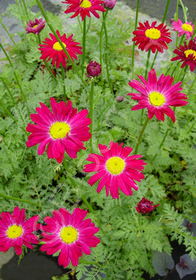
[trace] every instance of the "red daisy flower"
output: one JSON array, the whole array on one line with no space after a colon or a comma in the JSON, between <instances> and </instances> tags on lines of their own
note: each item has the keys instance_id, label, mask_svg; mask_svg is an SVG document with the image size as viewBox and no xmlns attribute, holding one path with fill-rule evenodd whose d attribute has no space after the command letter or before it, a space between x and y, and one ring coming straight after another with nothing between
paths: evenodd
<instances>
[{"instance_id":1,"label":"red daisy flower","mask_svg":"<svg viewBox=\"0 0 196 280\"><path fill-rule=\"evenodd\" d=\"M88 212L82 209L75 208L72 215L64 208L60 208L59 211L55 210L53 212L53 218L48 216L43 219L47 225L42 227L43 232L41 233L44 237L41 241L46 243L41 246L40 250L45 251L49 255L53 254L60 250L58 261L59 265L68 266L71 260L73 266L77 266L80 257L84 254L90 255L91 252L89 247L96 247L99 242L100 244L100 239L93 235L98 232L99 228L94 225L91 221L91 219L84 220Z\"/></svg>"},{"instance_id":2,"label":"red daisy flower","mask_svg":"<svg viewBox=\"0 0 196 280\"><path fill-rule=\"evenodd\" d=\"M186 34L187 40L193 35L194 26L191 22L187 22L183 24L181 20L179 19L178 18L177 22L172 20L173 31L177 31L179 33L178 36L178 37L183 35Z\"/></svg>"},{"instance_id":3,"label":"red daisy flower","mask_svg":"<svg viewBox=\"0 0 196 280\"><path fill-rule=\"evenodd\" d=\"M136 80L132 80L129 83L130 86L140 92L139 94L135 93L130 93L126 95L132 95L132 99L139 101L139 104L134 106L131 110L136 110L140 109L147 108L148 114L149 119L152 119L154 115L160 120L164 121L164 113L171 118L174 123L175 121L175 114L173 110L168 106L173 106L177 107L181 106L185 106L188 102L183 100L187 99L186 95L179 92L183 89L180 88L181 82L176 83L172 86L173 81L173 77L161 75L159 79L157 80L156 72L153 68L148 74L148 80L146 81L143 76L138 76L142 83Z\"/></svg>"},{"instance_id":4,"label":"red daisy flower","mask_svg":"<svg viewBox=\"0 0 196 280\"><path fill-rule=\"evenodd\" d=\"M150 48L154 54L156 51L163 52L163 49L168 49L167 43L168 44L172 41L170 36L170 32L168 32L167 26L162 23L157 26L156 25L156 21L152 22L151 26L147 20L143 25L140 21L139 26L132 34L137 35L131 40L136 42L135 43L135 44L140 46L138 48L142 50L148 51Z\"/></svg>"},{"instance_id":5,"label":"red daisy flower","mask_svg":"<svg viewBox=\"0 0 196 280\"><path fill-rule=\"evenodd\" d=\"M72 18L76 17L79 13L82 19L82 22L86 16L90 17L90 12L97 18L99 18L99 14L95 11L100 11L104 12L106 11L102 5L100 5L104 3L104 1L98 0L66 0L62 3L68 4L69 6L65 11L66 14L71 13L75 13L70 17Z\"/></svg>"},{"instance_id":6,"label":"red daisy flower","mask_svg":"<svg viewBox=\"0 0 196 280\"><path fill-rule=\"evenodd\" d=\"M19 207L15 207L12 215L8 212L2 212L1 214L0 225L0 251L6 252L10 247L14 247L15 251L17 255L21 255L22 253L22 246L24 245L29 248L33 250L33 246L30 244L38 244L39 242L38 237L32 232L37 230L37 222L39 218L39 216L37 215L32 217L25 221L25 208L20 211Z\"/></svg>"},{"instance_id":7,"label":"red daisy flower","mask_svg":"<svg viewBox=\"0 0 196 280\"><path fill-rule=\"evenodd\" d=\"M45 23L47 23L42 19L36 19L33 21L30 20L29 23L28 23L26 28L27 34L30 33L39 34L44 27L45 27Z\"/></svg>"},{"instance_id":8,"label":"red daisy flower","mask_svg":"<svg viewBox=\"0 0 196 280\"><path fill-rule=\"evenodd\" d=\"M68 60L68 58L66 54L62 48L60 44L54 35L50 33L49 36L50 34L51 39L47 38L46 37L44 42L43 40L43 44L40 44L38 49L42 52L42 56L39 58L45 60L43 61L48 61L52 58L52 62L53 66L54 66L56 62L56 67L59 68L61 62L64 68L66 67L66 60ZM72 40L73 34L69 37L67 38L65 33L61 37L59 31L57 30L56 32L59 38L63 44L72 60L74 59L78 60L76 54L82 54L82 50L81 52L82 47L79 46L79 43Z\"/></svg>"},{"instance_id":9,"label":"red daisy flower","mask_svg":"<svg viewBox=\"0 0 196 280\"><path fill-rule=\"evenodd\" d=\"M82 142L89 140L91 136L88 125L91 123L91 119L86 117L88 114L88 110L84 109L78 113L76 108L72 108L71 100L67 102L67 107L64 101L57 103L54 98L51 98L51 105L53 114L45 104L40 103L41 107L36 108L37 114L31 114L30 117L37 124L28 124L26 130L32 133L28 138L26 145L29 147L36 145L40 143L38 150L38 155L43 154L47 144L47 152L48 158L55 158L59 164L63 161L65 150L71 158L77 158L77 152L81 149L86 149Z\"/></svg>"},{"instance_id":10,"label":"red daisy flower","mask_svg":"<svg viewBox=\"0 0 196 280\"><path fill-rule=\"evenodd\" d=\"M142 160L137 160L143 156L139 155L127 156L131 153L132 149L131 147L126 147L122 148L123 144L122 142L119 146L117 143L110 142L110 150L107 146L99 144L99 149L103 156L96 154L90 154L87 159L87 161L93 162L84 166L84 172L98 172L89 179L88 183L92 186L100 179L97 190L98 194L102 189L105 185L107 197L111 192L112 199L119 198L119 192L118 187L126 196L132 195L132 188L138 191L138 187L134 180L139 181L145 177L140 171L144 169L143 165L147 164Z\"/></svg>"},{"instance_id":11,"label":"red daisy flower","mask_svg":"<svg viewBox=\"0 0 196 280\"><path fill-rule=\"evenodd\" d=\"M176 50L175 48L174 52L177 56L171 59L171 61L174 61L179 60L184 63L182 63L181 68L185 67L187 64L188 66L189 64L191 72L192 70L193 72L196 66L196 43L192 40L190 40L187 47L187 42L184 42L184 46L182 45L180 45Z\"/></svg>"}]
</instances>

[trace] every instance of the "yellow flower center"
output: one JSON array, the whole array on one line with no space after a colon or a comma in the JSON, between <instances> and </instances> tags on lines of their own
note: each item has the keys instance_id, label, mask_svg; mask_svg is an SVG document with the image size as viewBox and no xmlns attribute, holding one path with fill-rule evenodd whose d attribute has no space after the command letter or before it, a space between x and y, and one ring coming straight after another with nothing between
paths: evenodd
<instances>
[{"instance_id":1,"label":"yellow flower center","mask_svg":"<svg viewBox=\"0 0 196 280\"><path fill-rule=\"evenodd\" d=\"M151 29L147 29L145 32L145 36L151 39L159 39L161 37L161 33L160 30L159 30L155 28L150 28Z\"/></svg>"},{"instance_id":2,"label":"yellow flower center","mask_svg":"<svg viewBox=\"0 0 196 280\"><path fill-rule=\"evenodd\" d=\"M34 25L33 28L35 28L39 25Z\"/></svg>"},{"instance_id":3,"label":"yellow flower center","mask_svg":"<svg viewBox=\"0 0 196 280\"><path fill-rule=\"evenodd\" d=\"M13 239L17 238L21 236L23 232L23 230L21 226L13 225L9 227L7 231L7 237L11 239Z\"/></svg>"},{"instance_id":4,"label":"yellow flower center","mask_svg":"<svg viewBox=\"0 0 196 280\"><path fill-rule=\"evenodd\" d=\"M122 158L118 157L116 157L114 156L107 160L106 165L107 170L113 175L118 175L123 172L123 171L125 167L125 162Z\"/></svg>"},{"instance_id":5,"label":"yellow flower center","mask_svg":"<svg viewBox=\"0 0 196 280\"><path fill-rule=\"evenodd\" d=\"M154 91L150 93L149 96L149 100L152 105L157 106L161 106L165 103L165 99L164 95L159 92L155 91Z\"/></svg>"},{"instance_id":6,"label":"yellow flower center","mask_svg":"<svg viewBox=\"0 0 196 280\"><path fill-rule=\"evenodd\" d=\"M181 26L184 31L192 32L193 30L192 26L189 24L183 23L185 24L181 24L183 25Z\"/></svg>"},{"instance_id":7,"label":"yellow flower center","mask_svg":"<svg viewBox=\"0 0 196 280\"><path fill-rule=\"evenodd\" d=\"M50 135L51 135L53 139L61 139L66 137L70 130L70 126L65 122L56 122L52 124L50 128Z\"/></svg>"},{"instance_id":8,"label":"yellow flower center","mask_svg":"<svg viewBox=\"0 0 196 280\"><path fill-rule=\"evenodd\" d=\"M57 42L55 44L54 42L53 48L54 50L59 51L63 50L63 49L60 44L61 43ZM66 49L66 44L62 42L63 45Z\"/></svg>"},{"instance_id":9,"label":"yellow flower center","mask_svg":"<svg viewBox=\"0 0 196 280\"><path fill-rule=\"evenodd\" d=\"M184 52L185 56L187 57L191 54L193 54L194 57L193 60L196 60L196 51L190 49L185 51Z\"/></svg>"},{"instance_id":10,"label":"yellow flower center","mask_svg":"<svg viewBox=\"0 0 196 280\"><path fill-rule=\"evenodd\" d=\"M71 226L66 226L68 227L62 227L61 231L60 232L60 236L63 242L68 243L66 244L70 244L77 240L78 234L77 230Z\"/></svg>"},{"instance_id":11,"label":"yellow flower center","mask_svg":"<svg viewBox=\"0 0 196 280\"><path fill-rule=\"evenodd\" d=\"M90 1L88 0L83 0L80 5L81 8L90 8L92 5Z\"/></svg>"}]
</instances>

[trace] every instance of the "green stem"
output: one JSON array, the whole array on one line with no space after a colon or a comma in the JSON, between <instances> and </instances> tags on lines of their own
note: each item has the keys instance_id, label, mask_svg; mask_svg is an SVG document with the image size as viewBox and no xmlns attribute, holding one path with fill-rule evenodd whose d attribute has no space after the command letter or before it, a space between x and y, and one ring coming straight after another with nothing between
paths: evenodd
<instances>
[{"instance_id":1,"label":"green stem","mask_svg":"<svg viewBox=\"0 0 196 280\"><path fill-rule=\"evenodd\" d=\"M57 81L57 79L51 69L46 61L44 61L44 64L51 75L54 80Z\"/></svg>"},{"instance_id":2,"label":"green stem","mask_svg":"<svg viewBox=\"0 0 196 280\"><path fill-rule=\"evenodd\" d=\"M147 116L146 120L143 126L139 136L138 139L135 149L134 154L137 154L140 143L145 129L149 120L149 117Z\"/></svg>"},{"instance_id":3,"label":"green stem","mask_svg":"<svg viewBox=\"0 0 196 280\"><path fill-rule=\"evenodd\" d=\"M16 3L18 7L20 15L21 14L23 13L22 7L22 4L20 2L22 1L18 0L20 1L16 0ZM20 18L22 22L23 26L25 26L25 24L22 17L20 17Z\"/></svg>"},{"instance_id":4,"label":"green stem","mask_svg":"<svg viewBox=\"0 0 196 280\"><path fill-rule=\"evenodd\" d=\"M178 21L178 10L179 4L179 0L177 0L176 5L176 10L175 17L175 21Z\"/></svg>"},{"instance_id":5,"label":"green stem","mask_svg":"<svg viewBox=\"0 0 196 280\"><path fill-rule=\"evenodd\" d=\"M89 210L89 212L94 213L94 210L90 204L84 196L81 196L81 198L86 205Z\"/></svg>"},{"instance_id":6,"label":"green stem","mask_svg":"<svg viewBox=\"0 0 196 280\"><path fill-rule=\"evenodd\" d=\"M193 34L191 38L193 40L195 38L196 30L196 21L195 19L194 26Z\"/></svg>"},{"instance_id":7,"label":"green stem","mask_svg":"<svg viewBox=\"0 0 196 280\"><path fill-rule=\"evenodd\" d=\"M170 76L172 77L178 67L180 63L181 62L177 62L177 63L172 72Z\"/></svg>"},{"instance_id":8,"label":"green stem","mask_svg":"<svg viewBox=\"0 0 196 280\"><path fill-rule=\"evenodd\" d=\"M91 120L90 129L91 136L90 140L91 154L93 151L93 108L94 92L94 81L92 78L91 84L90 99L90 107L89 116Z\"/></svg>"},{"instance_id":9,"label":"green stem","mask_svg":"<svg viewBox=\"0 0 196 280\"><path fill-rule=\"evenodd\" d=\"M61 63L61 68L62 80L63 86L64 98L65 103L66 101L66 95L65 82L65 69Z\"/></svg>"},{"instance_id":10,"label":"green stem","mask_svg":"<svg viewBox=\"0 0 196 280\"><path fill-rule=\"evenodd\" d=\"M189 89L189 90L187 94L187 96L188 96L192 89L196 81L196 74L195 77L191 86Z\"/></svg>"},{"instance_id":11,"label":"green stem","mask_svg":"<svg viewBox=\"0 0 196 280\"><path fill-rule=\"evenodd\" d=\"M169 129L168 127L163 138L159 146L159 151L161 149L165 141L170 130L170 126ZM155 154L151 162L152 165L157 156L157 154Z\"/></svg>"},{"instance_id":12,"label":"green stem","mask_svg":"<svg viewBox=\"0 0 196 280\"><path fill-rule=\"evenodd\" d=\"M156 51L153 61L151 65L150 69L153 69L155 63L158 53L158 51Z\"/></svg>"},{"instance_id":13,"label":"green stem","mask_svg":"<svg viewBox=\"0 0 196 280\"><path fill-rule=\"evenodd\" d=\"M134 65L135 51L135 42L133 42L132 57L132 78L133 80L134 72ZM135 28L134 30L138 29L137 28L138 20L139 6L140 1L138 0L137 1L136 13L135 20Z\"/></svg>"},{"instance_id":14,"label":"green stem","mask_svg":"<svg viewBox=\"0 0 196 280\"><path fill-rule=\"evenodd\" d=\"M12 100L13 104L15 104L16 103L12 93L7 84L5 80L3 80L5 79L0 76L0 78L2 82L7 90Z\"/></svg>"},{"instance_id":15,"label":"green stem","mask_svg":"<svg viewBox=\"0 0 196 280\"><path fill-rule=\"evenodd\" d=\"M79 16L77 16L77 18L80 28L81 34L82 32L82 27L81 22Z\"/></svg>"},{"instance_id":16,"label":"green stem","mask_svg":"<svg viewBox=\"0 0 196 280\"><path fill-rule=\"evenodd\" d=\"M26 101L26 96L24 94L18 78L16 71L15 71L12 63L9 57L2 44L0 42L0 47L1 47L9 63L13 70L14 75L20 90L22 99L25 101ZM29 109L27 103L26 105L28 113L29 115Z\"/></svg>"},{"instance_id":17,"label":"green stem","mask_svg":"<svg viewBox=\"0 0 196 280\"><path fill-rule=\"evenodd\" d=\"M194 115L190 116L188 120L184 126L183 128L185 131L185 129L189 124L194 117Z\"/></svg>"},{"instance_id":18,"label":"green stem","mask_svg":"<svg viewBox=\"0 0 196 280\"><path fill-rule=\"evenodd\" d=\"M112 94L113 92L111 83L109 71L108 58L108 38L106 24L106 19L108 11L107 9L105 13L103 13L103 23L104 27L105 41L105 57L106 67L107 77L109 85L109 87Z\"/></svg>"},{"instance_id":19,"label":"green stem","mask_svg":"<svg viewBox=\"0 0 196 280\"><path fill-rule=\"evenodd\" d=\"M15 122L17 123L18 122L14 117L9 111L0 99L0 104L6 112L14 121Z\"/></svg>"},{"instance_id":20,"label":"green stem","mask_svg":"<svg viewBox=\"0 0 196 280\"><path fill-rule=\"evenodd\" d=\"M1 25L5 31L8 35L10 39L13 43L15 46L16 43L15 42L11 36L5 25L3 23L1 18L0 21Z\"/></svg>"},{"instance_id":21,"label":"green stem","mask_svg":"<svg viewBox=\"0 0 196 280\"><path fill-rule=\"evenodd\" d=\"M187 22L187 18L186 11L185 7L182 1L183 0L180 0L180 4L181 4L183 10L184 20L186 22Z\"/></svg>"},{"instance_id":22,"label":"green stem","mask_svg":"<svg viewBox=\"0 0 196 280\"><path fill-rule=\"evenodd\" d=\"M167 0L166 6L164 14L162 21L163 24L165 21L168 10L170 2L170 0Z\"/></svg>"},{"instance_id":23,"label":"green stem","mask_svg":"<svg viewBox=\"0 0 196 280\"><path fill-rule=\"evenodd\" d=\"M103 266L97 262L90 261L86 261L82 259L80 259L80 263L82 263L88 265L93 265L101 267Z\"/></svg>"},{"instance_id":24,"label":"green stem","mask_svg":"<svg viewBox=\"0 0 196 280\"><path fill-rule=\"evenodd\" d=\"M183 75L181 79L180 77L181 83L182 81L181 86L182 86L184 80L188 67L188 65L186 65L184 69L184 72L181 74Z\"/></svg>"},{"instance_id":25,"label":"green stem","mask_svg":"<svg viewBox=\"0 0 196 280\"><path fill-rule=\"evenodd\" d=\"M7 195L0 193L0 197L2 197L9 200L13 200L22 202L34 205L40 208L41 208L40 205L34 202L27 200L22 199L15 197Z\"/></svg>"},{"instance_id":26,"label":"green stem","mask_svg":"<svg viewBox=\"0 0 196 280\"><path fill-rule=\"evenodd\" d=\"M196 120L195 120L192 125L189 129L186 134L188 135L190 132L190 130L191 132L194 126L195 126Z\"/></svg>"},{"instance_id":27,"label":"green stem","mask_svg":"<svg viewBox=\"0 0 196 280\"><path fill-rule=\"evenodd\" d=\"M99 132L99 130L101 118L105 111L113 104L115 104L113 102L109 104L102 110L102 113L101 111L100 115L97 122L97 131ZM97 146L98 148L99 140L99 134L97 136Z\"/></svg>"},{"instance_id":28,"label":"green stem","mask_svg":"<svg viewBox=\"0 0 196 280\"><path fill-rule=\"evenodd\" d=\"M26 5L25 0L22 0L23 5L25 10L25 12L27 16L28 19L29 17L29 15L28 10Z\"/></svg>"},{"instance_id":29,"label":"green stem","mask_svg":"<svg viewBox=\"0 0 196 280\"><path fill-rule=\"evenodd\" d=\"M37 4L39 7L50 29L59 43L63 50L67 56L74 69L75 72L82 82L85 87L86 85L86 83L83 78L78 71L76 66L72 60L68 52L60 39L57 34L53 27L50 23L49 19L40 1L41 0L36 0Z\"/></svg>"},{"instance_id":30,"label":"green stem","mask_svg":"<svg viewBox=\"0 0 196 280\"><path fill-rule=\"evenodd\" d=\"M82 60L82 77L84 73L85 64L86 48L86 16L83 21L83 36L82 43L83 41L82 45L83 49L82 48L83 53Z\"/></svg>"},{"instance_id":31,"label":"green stem","mask_svg":"<svg viewBox=\"0 0 196 280\"><path fill-rule=\"evenodd\" d=\"M102 71L101 72L101 76L100 74L102 88L103 90L103 63L102 50L103 52L102 47L102 42L103 32L104 26L103 21L102 19L102 24L100 34L100 35L99 50L100 48L99 52L100 50L100 63ZM102 12L102 16L103 18L103 14Z\"/></svg>"},{"instance_id":32,"label":"green stem","mask_svg":"<svg viewBox=\"0 0 196 280\"><path fill-rule=\"evenodd\" d=\"M146 81L147 79L148 69L150 56L151 52L150 48L147 55L146 65L145 76Z\"/></svg>"}]
</instances>

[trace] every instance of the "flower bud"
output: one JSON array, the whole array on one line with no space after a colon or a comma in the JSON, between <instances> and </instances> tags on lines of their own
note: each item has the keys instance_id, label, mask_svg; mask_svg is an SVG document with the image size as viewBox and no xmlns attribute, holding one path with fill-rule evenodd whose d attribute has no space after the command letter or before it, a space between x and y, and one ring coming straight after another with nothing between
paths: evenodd
<instances>
[{"instance_id":1,"label":"flower bud","mask_svg":"<svg viewBox=\"0 0 196 280\"><path fill-rule=\"evenodd\" d=\"M113 9L114 8L116 4L116 0L104 0L104 7L108 9Z\"/></svg>"},{"instance_id":2,"label":"flower bud","mask_svg":"<svg viewBox=\"0 0 196 280\"><path fill-rule=\"evenodd\" d=\"M95 61L94 62L92 61L88 64L87 69L87 71L88 75L86 76L91 77L99 76L101 73L101 65Z\"/></svg>"},{"instance_id":3,"label":"flower bud","mask_svg":"<svg viewBox=\"0 0 196 280\"><path fill-rule=\"evenodd\" d=\"M124 99L124 97L122 96L117 96L116 98L117 102L122 102Z\"/></svg>"},{"instance_id":4,"label":"flower bud","mask_svg":"<svg viewBox=\"0 0 196 280\"><path fill-rule=\"evenodd\" d=\"M143 197L141 201L137 204L137 207L135 207L138 213L140 213L145 214L150 212L154 210L155 207L159 206L159 204L155 205L151 205L153 204L153 202L149 200L144 197Z\"/></svg>"}]
</instances>

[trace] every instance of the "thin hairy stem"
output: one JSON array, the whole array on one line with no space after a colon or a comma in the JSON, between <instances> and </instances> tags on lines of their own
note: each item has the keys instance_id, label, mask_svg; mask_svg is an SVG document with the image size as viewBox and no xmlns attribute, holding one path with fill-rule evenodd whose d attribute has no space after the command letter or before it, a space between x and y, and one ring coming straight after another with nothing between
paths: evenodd
<instances>
[{"instance_id":1,"label":"thin hairy stem","mask_svg":"<svg viewBox=\"0 0 196 280\"><path fill-rule=\"evenodd\" d=\"M91 154L93 151L93 111L94 101L93 103L94 99L94 81L92 78L91 84L90 99L90 107L89 116L91 120L90 129L91 136L90 140Z\"/></svg>"},{"instance_id":2,"label":"thin hairy stem","mask_svg":"<svg viewBox=\"0 0 196 280\"><path fill-rule=\"evenodd\" d=\"M138 139L135 149L134 154L137 154L140 143L145 129L149 120L149 119L148 115L147 117L141 131L139 136Z\"/></svg>"},{"instance_id":3,"label":"thin hairy stem","mask_svg":"<svg viewBox=\"0 0 196 280\"><path fill-rule=\"evenodd\" d=\"M103 13L103 24L104 28L105 42L105 60L106 66L107 78L109 86L111 93L113 93L111 82L110 77L109 71L108 58L108 37L106 25L106 19L108 11L107 9L105 13Z\"/></svg>"},{"instance_id":4,"label":"thin hairy stem","mask_svg":"<svg viewBox=\"0 0 196 280\"><path fill-rule=\"evenodd\" d=\"M4 199L18 201L26 203L37 206L38 208L42 208L40 207L41 205L32 201L27 200L18 198L19 197L15 197L8 195L7 195L0 193L0 197L3 197Z\"/></svg>"},{"instance_id":5,"label":"thin hairy stem","mask_svg":"<svg viewBox=\"0 0 196 280\"><path fill-rule=\"evenodd\" d=\"M134 65L135 51L135 42L133 42L132 57L132 78L133 80L134 72ZM138 19L139 7L140 0L137 0L136 14L135 19L135 28L134 30L138 29L137 28Z\"/></svg>"},{"instance_id":6,"label":"thin hairy stem","mask_svg":"<svg viewBox=\"0 0 196 280\"><path fill-rule=\"evenodd\" d=\"M83 41L82 45L83 49L82 48L83 53L82 58L82 77L84 73L85 64L86 48L86 16L83 21L83 34L82 43Z\"/></svg>"}]
</instances>

